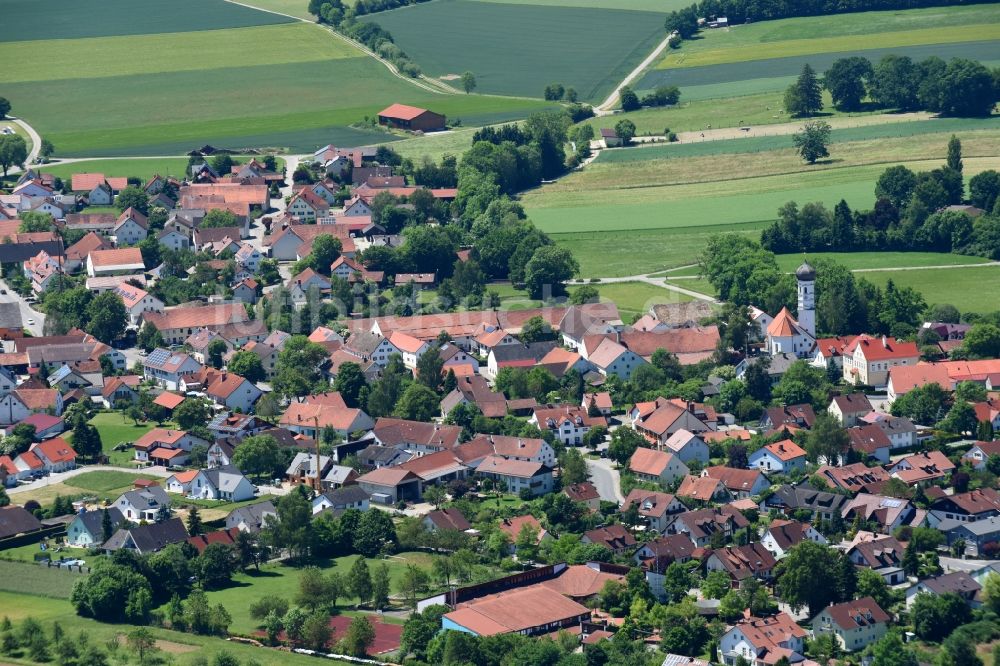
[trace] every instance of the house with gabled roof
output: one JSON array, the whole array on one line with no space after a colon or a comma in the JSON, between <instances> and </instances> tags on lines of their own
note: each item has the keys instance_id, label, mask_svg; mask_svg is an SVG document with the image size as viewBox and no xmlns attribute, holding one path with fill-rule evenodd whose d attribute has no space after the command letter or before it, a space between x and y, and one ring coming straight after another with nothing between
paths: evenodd
<instances>
[{"instance_id":1,"label":"house with gabled roof","mask_svg":"<svg viewBox=\"0 0 1000 666\"><path fill-rule=\"evenodd\" d=\"M761 510L765 512L776 510L787 516L791 516L800 510L810 511L818 520L831 520L835 514L841 516L842 509L850 499L844 495L815 489L807 484L796 486L785 484L774 488L772 493L761 503Z\"/></svg>"},{"instance_id":2,"label":"house with gabled roof","mask_svg":"<svg viewBox=\"0 0 1000 666\"><path fill-rule=\"evenodd\" d=\"M32 414L37 413L52 413L58 416L62 415L64 405L62 396L58 390L45 388L28 388L23 385L0 397L0 425L8 425L20 422Z\"/></svg>"},{"instance_id":3,"label":"house with gabled roof","mask_svg":"<svg viewBox=\"0 0 1000 666\"><path fill-rule=\"evenodd\" d=\"M816 474L826 480L830 485L853 493L862 492L877 494L890 477L890 473L880 467L868 467L863 463L856 463L837 467L833 467L829 465L824 465L817 470Z\"/></svg>"},{"instance_id":4,"label":"house with gabled roof","mask_svg":"<svg viewBox=\"0 0 1000 666\"><path fill-rule=\"evenodd\" d=\"M508 551L512 554L516 552L516 544L518 537L525 526L536 534L536 540L538 544L553 537L534 516L528 514L526 515L501 519L498 528L507 535L510 543Z\"/></svg>"},{"instance_id":5,"label":"house with gabled roof","mask_svg":"<svg viewBox=\"0 0 1000 666\"><path fill-rule=\"evenodd\" d=\"M315 496L312 502L312 511L314 515L324 511L329 511L337 515L349 509L364 511L369 510L371 497L367 491L357 484L353 484L335 488L330 488L323 493Z\"/></svg>"},{"instance_id":6,"label":"house with gabled roof","mask_svg":"<svg viewBox=\"0 0 1000 666\"><path fill-rule=\"evenodd\" d=\"M734 498L721 480L708 476L693 476L689 475L684 477L676 492L676 496L692 500L703 505L715 502L729 502Z\"/></svg>"},{"instance_id":7,"label":"house with gabled roof","mask_svg":"<svg viewBox=\"0 0 1000 666\"><path fill-rule=\"evenodd\" d=\"M520 494L524 492L532 496L544 495L553 491L553 477L551 468L541 463L518 460L512 460L496 455L485 457L475 468L477 474L490 478L506 487L508 492L514 494Z\"/></svg>"},{"instance_id":8,"label":"house with gabled roof","mask_svg":"<svg viewBox=\"0 0 1000 666\"><path fill-rule=\"evenodd\" d=\"M54 437L31 445L27 453L31 453L41 461L43 470L47 473L56 473L75 468L77 455L74 449L62 437ZM14 462L20 470L21 466L18 462L21 456L17 457Z\"/></svg>"},{"instance_id":9,"label":"house with gabled roof","mask_svg":"<svg viewBox=\"0 0 1000 666\"><path fill-rule=\"evenodd\" d=\"M719 465L706 467L702 472L701 476L715 479L721 482L728 492L738 499L746 499L752 496L761 494L765 490L770 487L770 483L759 469L740 469Z\"/></svg>"},{"instance_id":10,"label":"house with gabled roof","mask_svg":"<svg viewBox=\"0 0 1000 666\"><path fill-rule=\"evenodd\" d=\"M774 407L766 409L760 421L760 427L766 431L780 430L784 427L790 427L800 429L810 429L815 421L815 412L810 404L798 404Z\"/></svg>"},{"instance_id":11,"label":"house with gabled roof","mask_svg":"<svg viewBox=\"0 0 1000 666\"><path fill-rule=\"evenodd\" d=\"M175 390L179 388L182 377L198 371L204 366L186 353L175 352L162 348L157 348L146 356L143 362L144 377L148 380L152 380L170 390Z\"/></svg>"},{"instance_id":12,"label":"house with gabled roof","mask_svg":"<svg viewBox=\"0 0 1000 666\"><path fill-rule=\"evenodd\" d=\"M446 508L429 512L424 516L422 521L425 528L431 532L436 532L440 530L453 530L462 532L471 529L471 525L462 513L456 508Z\"/></svg>"},{"instance_id":13,"label":"house with gabled roof","mask_svg":"<svg viewBox=\"0 0 1000 666\"><path fill-rule=\"evenodd\" d=\"M863 538L855 537L855 542L846 552L848 559L857 566L870 568L883 577L887 584L897 584L905 581L906 577L902 567L904 548L894 537L881 535L874 538Z\"/></svg>"},{"instance_id":14,"label":"house with gabled roof","mask_svg":"<svg viewBox=\"0 0 1000 666\"><path fill-rule=\"evenodd\" d=\"M131 550L141 555L145 555L159 551L169 545L182 542L187 540L188 535L183 523L180 518L172 518L159 523L153 522L137 525L123 526L101 547L108 553L121 549Z\"/></svg>"},{"instance_id":15,"label":"house with gabled roof","mask_svg":"<svg viewBox=\"0 0 1000 666\"><path fill-rule=\"evenodd\" d=\"M906 456L892 464L889 470L893 477L901 480L909 485L920 484L925 485L931 482L943 479L957 468L942 451L928 451Z\"/></svg>"},{"instance_id":16,"label":"house with gabled roof","mask_svg":"<svg viewBox=\"0 0 1000 666\"><path fill-rule=\"evenodd\" d=\"M66 540L69 545L78 548L95 548L104 542L103 524L105 511L107 512L111 523L112 535L125 521L124 517L116 507L110 507L105 509L91 510L84 510L76 515L67 526Z\"/></svg>"},{"instance_id":17,"label":"house with gabled roof","mask_svg":"<svg viewBox=\"0 0 1000 666\"><path fill-rule=\"evenodd\" d=\"M651 449L643 447L638 447L629 460L628 468L638 479L655 483L670 484L676 480L687 475L690 470L677 456L670 452Z\"/></svg>"},{"instance_id":18,"label":"house with gabled roof","mask_svg":"<svg viewBox=\"0 0 1000 666\"><path fill-rule=\"evenodd\" d=\"M695 434L714 430L714 426L698 417L695 403L680 403L662 398L658 398L654 401L637 403L629 414L634 428L648 440L662 448L673 434L682 430Z\"/></svg>"},{"instance_id":19,"label":"house with gabled roof","mask_svg":"<svg viewBox=\"0 0 1000 666\"><path fill-rule=\"evenodd\" d=\"M592 417L581 407L568 405L556 407L546 405L542 407L536 407L528 422L540 429L552 431L556 438L568 446L581 444L583 436L593 427L608 425L604 416Z\"/></svg>"},{"instance_id":20,"label":"house with gabled roof","mask_svg":"<svg viewBox=\"0 0 1000 666\"><path fill-rule=\"evenodd\" d=\"M579 503L585 504L590 511L597 511L600 507L600 495L594 484L588 481L568 485L563 488L563 494L573 501Z\"/></svg>"},{"instance_id":21,"label":"house with gabled roof","mask_svg":"<svg viewBox=\"0 0 1000 666\"><path fill-rule=\"evenodd\" d=\"M128 283L122 283L117 286L114 291L122 300L129 317L129 322L133 327L137 325L143 313L148 312L164 312L165 303L145 290Z\"/></svg>"},{"instance_id":22,"label":"house with gabled roof","mask_svg":"<svg viewBox=\"0 0 1000 666\"><path fill-rule=\"evenodd\" d=\"M865 458L872 458L885 465L889 462L892 445L890 439L882 429L876 425L866 425L861 427L848 428L847 433L850 439L850 448Z\"/></svg>"},{"instance_id":23,"label":"house with gabled roof","mask_svg":"<svg viewBox=\"0 0 1000 666\"><path fill-rule=\"evenodd\" d=\"M236 528L243 532L254 534L259 532L268 519L276 518L276 509L270 500L264 501L237 508L227 516L225 524L227 529Z\"/></svg>"},{"instance_id":24,"label":"house with gabled roof","mask_svg":"<svg viewBox=\"0 0 1000 666\"><path fill-rule=\"evenodd\" d=\"M906 608L911 608L919 594L929 594L933 595L954 594L966 601L972 608L978 608L981 604L978 598L983 587L965 571L957 571L921 580L906 590Z\"/></svg>"},{"instance_id":25,"label":"house with gabled roof","mask_svg":"<svg viewBox=\"0 0 1000 666\"><path fill-rule=\"evenodd\" d=\"M654 594L660 599L664 598L663 583L663 574L669 565L675 562L685 563L693 558L695 546L684 534L672 534L660 536L641 545L633 555L633 561L647 572L647 579Z\"/></svg>"},{"instance_id":26,"label":"house with gabled roof","mask_svg":"<svg viewBox=\"0 0 1000 666\"><path fill-rule=\"evenodd\" d=\"M621 511L623 512L629 509L632 505L636 505L639 515L646 523L649 529L661 533L665 533L677 515L684 512L686 508L674 495L662 492L634 488L628 495L622 505Z\"/></svg>"},{"instance_id":27,"label":"house with gabled roof","mask_svg":"<svg viewBox=\"0 0 1000 666\"><path fill-rule=\"evenodd\" d=\"M118 497L113 504L128 521L136 523L143 522L154 522L161 508L170 509L171 501L165 490L158 485L151 485L146 488L127 491Z\"/></svg>"},{"instance_id":28,"label":"house with gabled roof","mask_svg":"<svg viewBox=\"0 0 1000 666\"><path fill-rule=\"evenodd\" d=\"M709 546L714 535L718 534L723 540L727 541L732 538L735 532L746 527L750 524L740 511L728 506L716 507L683 512L675 517L669 531L673 533L686 535L696 547L705 547Z\"/></svg>"},{"instance_id":29,"label":"house with gabled roof","mask_svg":"<svg viewBox=\"0 0 1000 666\"><path fill-rule=\"evenodd\" d=\"M116 242L119 246L124 245L134 245L145 239L148 233L148 217L131 206L123 211L117 219L113 228Z\"/></svg>"},{"instance_id":30,"label":"house with gabled roof","mask_svg":"<svg viewBox=\"0 0 1000 666\"><path fill-rule=\"evenodd\" d=\"M772 553L762 543L754 542L740 546L729 546L715 550L711 553L706 561L706 568L707 572L716 571L723 571L728 574L733 582L738 585L748 578L755 578L762 581L770 581L773 577L774 567L778 564Z\"/></svg>"},{"instance_id":31,"label":"house with gabled roof","mask_svg":"<svg viewBox=\"0 0 1000 666\"><path fill-rule=\"evenodd\" d=\"M858 425L859 419L872 411L872 406L866 395L862 393L851 394L834 396L829 406L827 411L836 417L843 427L848 428Z\"/></svg>"},{"instance_id":32,"label":"house with gabled roof","mask_svg":"<svg viewBox=\"0 0 1000 666\"><path fill-rule=\"evenodd\" d=\"M610 338L604 338L594 350L587 355L587 359L603 376L615 375L624 380L628 380L637 368L647 364L646 360L622 344Z\"/></svg>"},{"instance_id":33,"label":"house with gabled roof","mask_svg":"<svg viewBox=\"0 0 1000 666\"><path fill-rule=\"evenodd\" d=\"M193 499L204 499L237 502L248 500L254 496L257 489L243 474L235 465L226 465L207 469L199 470L197 474L191 481L187 496Z\"/></svg>"},{"instance_id":34,"label":"house with gabled roof","mask_svg":"<svg viewBox=\"0 0 1000 666\"><path fill-rule=\"evenodd\" d=\"M879 338L864 334L856 337L845 351L843 367L844 380L851 383L880 387L887 386L890 369L901 366L915 366L920 359L920 352L915 342L902 342L890 337L883 336Z\"/></svg>"},{"instance_id":35,"label":"house with gabled roof","mask_svg":"<svg viewBox=\"0 0 1000 666\"><path fill-rule=\"evenodd\" d=\"M610 524L605 526L584 532L581 538L581 542L603 546L615 554L622 554L637 546L637 541L630 531L620 524Z\"/></svg>"},{"instance_id":36,"label":"house with gabled roof","mask_svg":"<svg viewBox=\"0 0 1000 666\"><path fill-rule=\"evenodd\" d=\"M927 515L928 523L933 528L945 520L971 523L1000 515L1000 492L988 487L984 487L963 493L957 493L934 500Z\"/></svg>"},{"instance_id":37,"label":"house with gabled roof","mask_svg":"<svg viewBox=\"0 0 1000 666\"><path fill-rule=\"evenodd\" d=\"M791 548L806 540L825 545L828 543L826 538L810 524L794 520L773 519L761 539L761 544L779 560L786 556Z\"/></svg>"},{"instance_id":38,"label":"house with gabled roof","mask_svg":"<svg viewBox=\"0 0 1000 666\"><path fill-rule=\"evenodd\" d=\"M748 460L749 467L758 469L765 472L783 474L787 474L797 470L804 470L806 463L806 451L790 439L786 439L768 444L751 454Z\"/></svg>"},{"instance_id":39,"label":"house with gabled roof","mask_svg":"<svg viewBox=\"0 0 1000 666\"><path fill-rule=\"evenodd\" d=\"M780 612L775 615L765 618L745 616L729 627L719 640L719 653L722 662L727 666L734 666L743 660L753 666L771 666L781 659L786 657L790 664L802 664L811 663L803 655L808 634L791 616L784 612Z\"/></svg>"},{"instance_id":40,"label":"house with gabled roof","mask_svg":"<svg viewBox=\"0 0 1000 666\"><path fill-rule=\"evenodd\" d=\"M140 250L134 247L115 249L100 249L91 251L87 257L87 272L90 277L113 275L124 275L144 272L145 267Z\"/></svg>"},{"instance_id":41,"label":"house with gabled roof","mask_svg":"<svg viewBox=\"0 0 1000 666\"><path fill-rule=\"evenodd\" d=\"M822 610L812 621L813 634L817 636L826 633L833 634L841 649L848 652L861 651L870 644L879 640L887 633L890 617L870 596L856 600L834 604Z\"/></svg>"},{"instance_id":42,"label":"house with gabled roof","mask_svg":"<svg viewBox=\"0 0 1000 666\"><path fill-rule=\"evenodd\" d=\"M710 458L708 446L701 437L685 429L681 429L674 432L663 444L663 449L671 452L679 458L684 463L695 461L703 465L707 464Z\"/></svg>"}]
</instances>

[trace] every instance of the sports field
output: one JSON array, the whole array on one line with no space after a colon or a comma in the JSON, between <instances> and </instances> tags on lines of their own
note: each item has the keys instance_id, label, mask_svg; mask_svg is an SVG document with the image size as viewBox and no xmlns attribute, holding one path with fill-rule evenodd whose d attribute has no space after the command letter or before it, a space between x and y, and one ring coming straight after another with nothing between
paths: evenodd
<instances>
[{"instance_id":1,"label":"sports field","mask_svg":"<svg viewBox=\"0 0 1000 666\"><path fill-rule=\"evenodd\" d=\"M593 7L598 2L588 2L588 7L561 6L541 6L534 3L505 4L475 0L437 0L365 17L389 31L398 45L419 64L428 76L441 77L470 71L475 74L480 92L541 98L545 86L556 82L575 89L582 101L594 101L604 96L664 38L664 13Z\"/></svg>"},{"instance_id":2,"label":"sports field","mask_svg":"<svg viewBox=\"0 0 1000 666\"><path fill-rule=\"evenodd\" d=\"M58 155L87 157L180 154L207 143L233 149L251 147L306 152L324 144L359 145L390 141L396 138L380 131L350 127L395 101L428 107L471 125L523 117L542 102L482 96L436 95L392 75L384 66L323 28L217 0L197 5L187 2L171 7L171 19L144 32L138 28L152 24L136 19L123 28L115 13L123 3L116 2L65 4L62 12L81 26L102 25L100 33L81 29L80 34L16 32L19 41L0 42L0 61L35 63L32 67L9 67L0 72L0 85L18 113L54 144ZM217 20L205 23L203 8L221 15L235 7L239 24L227 25ZM21 0L0 0L0 6L24 14L37 5ZM135 7L162 5L142 0Z\"/></svg>"}]
</instances>

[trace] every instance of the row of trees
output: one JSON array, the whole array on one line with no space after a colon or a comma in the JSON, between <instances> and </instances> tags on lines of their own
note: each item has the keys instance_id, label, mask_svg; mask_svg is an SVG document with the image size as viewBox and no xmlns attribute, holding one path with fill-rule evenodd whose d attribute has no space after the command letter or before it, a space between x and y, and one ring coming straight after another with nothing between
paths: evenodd
<instances>
[{"instance_id":1,"label":"row of trees","mask_svg":"<svg viewBox=\"0 0 1000 666\"><path fill-rule=\"evenodd\" d=\"M991 71L979 62L957 57L947 62L935 56L916 63L910 57L889 54L874 65L864 57L856 56L839 59L832 64L821 81L811 66L806 64L797 80L786 89L783 105L790 114L804 116L814 115L823 109L822 88L830 92L835 108L844 111L855 111L861 109L865 98L881 108L905 111L925 110L951 116L989 116L1000 94L1000 69Z\"/></svg>"},{"instance_id":2,"label":"row of trees","mask_svg":"<svg viewBox=\"0 0 1000 666\"><path fill-rule=\"evenodd\" d=\"M623 86L619 93L621 109L626 112L638 110L643 107L659 107L676 105L679 101L681 93L677 86L660 86L640 99L630 86Z\"/></svg>"}]
</instances>

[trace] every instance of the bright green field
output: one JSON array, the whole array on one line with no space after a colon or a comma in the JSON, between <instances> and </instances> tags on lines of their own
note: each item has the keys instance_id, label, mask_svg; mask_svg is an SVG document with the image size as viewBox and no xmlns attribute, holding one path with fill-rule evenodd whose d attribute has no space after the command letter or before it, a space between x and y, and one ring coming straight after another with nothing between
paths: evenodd
<instances>
[{"instance_id":1,"label":"bright green field","mask_svg":"<svg viewBox=\"0 0 1000 666\"><path fill-rule=\"evenodd\" d=\"M467 0L439 0L376 14L370 18L392 34L396 43L419 64L427 75L438 77L470 71L475 74L479 91L498 94L540 97L546 85L557 81L577 91L581 100L596 100L608 92L649 53L664 36L662 13L564 6L539 6L535 4L504 4Z\"/></svg>"},{"instance_id":2,"label":"bright green field","mask_svg":"<svg viewBox=\"0 0 1000 666\"><path fill-rule=\"evenodd\" d=\"M929 304L950 303L963 312L988 312L1000 310L1000 266L991 265L979 267L967 267L951 269L929 269L906 271L885 271L856 273L854 277L860 277L882 286L891 278L898 286L911 287L920 292Z\"/></svg>"},{"instance_id":3,"label":"bright green field","mask_svg":"<svg viewBox=\"0 0 1000 666\"><path fill-rule=\"evenodd\" d=\"M983 4L960 7L939 7L901 11L881 11L814 17L801 17L734 26L726 30L703 30L700 39L685 42L681 49L671 52L658 64L658 68L695 66L832 52L845 52L857 50L996 39L1000 36L1000 14L995 5Z\"/></svg>"},{"instance_id":4,"label":"bright green field","mask_svg":"<svg viewBox=\"0 0 1000 666\"><path fill-rule=\"evenodd\" d=\"M136 479L154 480L159 478L153 476L133 473L129 473L112 470L98 470L78 475L66 480L66 484L85 490L105 494L115 494L117 490L123 493L122 489L130 488Z\"/></svg>"},{"instance_id":5,"label":"bright green field","mask_svg":"<svg viewBox=\"0 0 1000 666\"><path fill-rule=\"evenodd\" d=\"M293 16L313 22L316 18L308 13L308 2L302 2L302 0L251 0L243 3L255 7L265 10Z\"/></svg>"},{"instance_id":6,"label":"bright green field","mask_svg":"<svg viewBox=\"0 0 1000 666\"><path fill-rule=\"evenodd\" d=\"M643 282L623 282L619 283L593 284L598 290L602 300L612 301L617 305L619 312L623 317L647 312L653 305L686 302L693 300L690 296L662 288Z\"/></svg>"},{"instance_id":7,"label":"bright green field","mask_svg":"<svg viewBox=\"0 0 1000 666\"><path fill-rule=\"evenodd\" d=\"M134 459L134 453L131 449L120 452L113 451L114 446L123 442L133 442L154 427L153 424L144 423L138 426L134 425L134 421L123 419L121 412L106 412L97 414L89 422L96 427L101 437L104 454L109 456L111 464L120 465L131 465ZM71 438L67 439L71 443Z\"/></svg>"},{"instance_id":8,"label":"bright green field","mask_svg":"<svg viewBox=\"0 0 1000 666\"><path fill-rule=\"evenodd\" d=\"M830 252L828 253L808 253L807 258L811 260L818 259L828 259L844 266L850 270L880 269L906 267L945 266L950 265L969 265L987 263L986 258L946 253L924 252L858 252L842 253ZM786 272L794 271L802 262L803 254L777 255L779 267Z\"/></svg>"},{"instance_id":9,"label":"bright green field","mask_svg":"<svg viewBox=\"0 0 1000 666\"><path fill-rule=\"evenodd\" d=\"M257 17L256 24L213 25L210 15L207 25L223 29L205 30L200 7L184 1L170 10L177 15L149 30L119 25L118 17L105 14L123 9L121 0L98 4L88 0L80 5L88 11L88 23L108 23L101 31L83 31L78 38L56 31L50 35L17 34L20 41L0 42L0 61L34 63L34 67L10 67L0 70L0 87L17 112L55 145L58 156L106 157L183 154L206 143L237 150L247 147L306 152L324 144L361 145L390 141L396 138L381 131L351 128L395 101L426 107L471 126L520 118L543 106L542 102L477 95L437 95L391 75L385 67L324 28L219 1L223 8L236 7L241 17ZM24 0L0 0L0 5L26 12ZM78 7L66 11L77 17Z\"/></svg>"},{"instance_id":10,"label":"bright green field","mask_svg":"<svg viewBox=\"0 0 1000 666\"><path fill-rule=\"evenodd\" d=\"M150 627L159 647L167 652L176 666L187 666L206 658L210 663L217 654L224 651L234 656L243 664L251 659L270 665L308 666L317 663L316 658L284 651L263 649L214 637L207 637ZM16 622L30 616L44 623L44 628L50 631L52 622L59 622L64 630L74 635L85 630L92 642L102 645L111 638L125 634L133 629L133 625L118 625L106 624L77 616L68 600L48 598L34 595L3 591L0 595L0 615L4 615ZM324 659L323 663L339 666L348 666L347 662ZM122 654L129 654L122 638ZM17 661L28 665L33 662ZM237 609L229 609L231 613Z\"/></svg>"}]
</instances>

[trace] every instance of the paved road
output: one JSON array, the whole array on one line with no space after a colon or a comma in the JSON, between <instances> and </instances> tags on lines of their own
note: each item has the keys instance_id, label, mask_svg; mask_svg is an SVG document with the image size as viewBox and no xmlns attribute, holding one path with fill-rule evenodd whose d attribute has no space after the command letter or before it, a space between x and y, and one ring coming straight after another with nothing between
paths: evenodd
<instances>
[{"instance_id":1,"label":"paved road","mask_svg":"<svg viewBox=\"0 0 1000 666\"><path fill-rule=\"evenodd\" d=\"M7 285L4 281L0 280L0 289L7 292L6 294L0 293L0 303L10 303L15 302L19 303L20 307L22 321L24 328L31 332L33 336L41 336L43 330L45 315L33 309L25 302L23 298Z\"/></svg>"},{"instance_id":2,"label":"paved road","mask_svg":"<svg viewBox=\"0 0 1000 666\"><path fill-rule=\"evenodd\" d=\"M25 164L31 165L38 156L41 146L41 136L26 122L19 118L7 117L12 121L22 127L28 134L32 142L32 146L27 157ZM20 170L17 167L10 169L11 174Z\"/></svg>"},{"instance_id":3,"label":"paved road","mask_svg":"<svg viewBox=\"0 0 1000 666\"><path fill-rule=\"evenodd\" d=\"M602 500L611 501L620 504L624 502L624 497L621 492L620 485L620 476L612 461L605 459L594 460L589 458L585 459L591 479Z\"/></svg>"},{"instance_id":4,"label":"paved road","mask_svg":"<svg viewBox=\"0 0 1000 666\"><path fill-rule=\"evenodd\" d=\"M611 112L618 99L620 90L631 83L635 79L660 56L667 47L670 39L669 36L662 41L658 45L638 66L623 79L611 94L598 106L594 108L595 112L599 115L603 115Z\"/></svg>"},{"instance_id":5,"label":"paved road","mask_svg":"<svg viewBox=\"0 0 1000 666\"><path fill-rule=\"evenodd\" d=\"M987 566L1000 563L1000 560L982 560L978 559L972 560L967 560L950 557L940 557L939 562L946 573L947 572L962 571L969 572L977 570Z\"/></svg>"}]
</instances>

